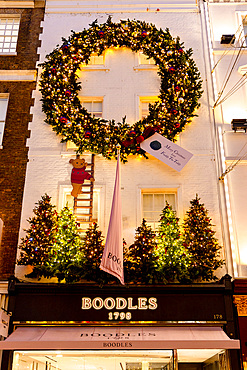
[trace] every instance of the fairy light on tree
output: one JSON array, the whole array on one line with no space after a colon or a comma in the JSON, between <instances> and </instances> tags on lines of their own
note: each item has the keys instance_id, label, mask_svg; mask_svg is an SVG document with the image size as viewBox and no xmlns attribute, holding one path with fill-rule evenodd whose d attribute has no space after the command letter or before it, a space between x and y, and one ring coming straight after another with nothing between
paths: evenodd
<instances>
[{"instance_id":1,"label":"fairy light on tree","mask_svg":"<svg viewBox=\"0 0 247 370\"><path fill-rule=\"evenodd\" d=\"M218 280L214 272L224 264L220 254L221 248L215 236L215 232L207 211L196 194L196 198L192 200L190 208L186 213L181 236L181 227L175 213L169 204L163 209L157 232L153 231L144 218L141 224L136 230L134 243L129 246L123 240L125 276L127 283L146 284L177 282L183 283ZM26 236L21 239L20 250L19 265L29 265L33 267L33 271L26 276L31 278L52 277L57 277L59 281L70 283L85 279L102 285L112 281L116 282L113 276L106 273L99 268L104 248L104 238L97 224L93 223L86 232L82 239L79 235L76 221L70 210L65 206L58 215L51 203L51 199L46 193L33 209L34 217L27 219L30 226L26 231Z\"/></svg>"},{"instance_id":2,"label":"fairy light on tree","mask_svg":"<svg viewBox=\"0 0 247 370\"><path fill-rule=\"evenodd\" d=\"M50 253L49 264L49 269L50 275L58 278L58 281L64 280L68 283L77 281L81 278L79 273L82 269L85 261L84 256L82 249L82 243L81 239L79 235L77 223L71 211L68 207L64 207L59 213L56 228L56 233L54 241L53 247Z\"/></svg>"},{"instance_id":3,"label":"fairy light on tree","mask_svg":"<svg viewBox=\"0 0 247 370\"><path fill-rule=\"evenodd\" d=\"M223 265L223 261L220 257L220 252L221 248L215 236L215 232L212 228L213 226L203 203L200 203L200 199L196 193L196 197L190 202L191 204L190 208L186 213L186 218L183 227L184 228L183 235L183 246L187 249L191 256L190 275L193 281L206 281L215 280L219 279L215 275L215 271Z\"/></svg>"},{"instance_id":4,"label":"fairy light on tree","mask_svg":"<svg viewBox=\"0 0 247 370\"><path fill-rule=\"evenodd\" d=\"M33 210L35 216L27 220L30 226L28 229L23 229L26 233L25 237L21 239L21 243L19 247L20 251L20 257L18 261L18 265L29 265L33 266L33 272L30 274L34 277L38 276L48 263L49 258L49 254L53 245L56 232L57 212L53 209L55 208L51 203L51 197L46 194L42 196Z\"/></svg>"},{"instance_id":5,"label":"fairy light on tree","mask_svg":"<svg viewBox=\"0 0 247 370\"><path fill-rule=\"evenodd\" d=\"M141 225L136 230L134 243L127 248L127 253L125 257L126 278L127 278L129 282L150 283L157 282L158 278L158 274L155 268L155 263L157 258L155 254L155 250L157 246L156 241L156 237L155 233L152 229L147 223L147 222L144 218Z\"/></svg>"},{"instance_id":6,"label":"fairy light on tree","mask_svg":"<svg viewBox=\"0 0 247 370\"><path fill-rule=\"evenodd\" d=\"M175 211L173 211L171 206L167 203L165 207L162 212L160 221L158 229L158 234L157 238L158 242L158 246L156 250L156 255L158 256L157 263L157 267L166 282L184 282L189 280L188 269L190 261L189 260L189 256L182 244L180 228L179 223L179 218L176 217Z\"/></svg>"},{"instance_id":7,"label":"fairy light on tree","mask_svg":"<svg viewBox=\"0 0 247 370\"><path fill-rule=\"evenodd\" d=\"M85 261L84 266L82 273L82 277L87 280L97 282L101 284L114 279L113 276L106 273L99 268L101 261L103 253L104 247L104 238L101 231L99 230L99 226L95 222L90 225L85 234L82 241L83 243L83 252L85 257Z\"/></svg>"}]
</instances>

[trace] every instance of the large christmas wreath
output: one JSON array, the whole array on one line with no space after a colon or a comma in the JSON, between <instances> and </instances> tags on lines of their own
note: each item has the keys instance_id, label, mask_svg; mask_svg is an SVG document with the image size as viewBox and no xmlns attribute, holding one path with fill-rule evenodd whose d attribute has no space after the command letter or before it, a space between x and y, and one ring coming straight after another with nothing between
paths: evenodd
<instances>
[{"instance_id":1,"label":"large christmas wreath","mask_svg":"<svg viewBox=\"0 0 247 370\"><path fill-rule=\"evenodd\" d=\"M46 122L51 125L54 131L62 136L62 142L71 141L78 147L78 153L89 151L100 154L109 159L116 157L117 145L121 144L121 159L126 162L128 154L141 154L145 156L145 152L140 148L140 143L156 131L171 140L175 141L175 137L181 132L194 115L195 109L199 107L198 100L202 93L201 87L202 83L199 72L192 57L192 49L185 50L179 38L173 39L168 30L159 30L153 25L143 21L129 20L113 23L109 17L106 23L100 24L95 21L86 29L81 32L72 32L68 39L63 39L63 45L57 47L47 56L47 60L41 64L43 68L40 81L43 109L46 115ZM92 54L101 55L107 48L126 47L135 52L142 52L149 58L153 58L158 68L158 73L161 78L160 92L158 101L149 106L149 112L148 116L132 125L128 124L125 118L117 124L113 119L109 121L91 116L89 112L81 106L78 96L81 87L76 73L82 63L87 64Z\"/></svg>"}]
</instances>

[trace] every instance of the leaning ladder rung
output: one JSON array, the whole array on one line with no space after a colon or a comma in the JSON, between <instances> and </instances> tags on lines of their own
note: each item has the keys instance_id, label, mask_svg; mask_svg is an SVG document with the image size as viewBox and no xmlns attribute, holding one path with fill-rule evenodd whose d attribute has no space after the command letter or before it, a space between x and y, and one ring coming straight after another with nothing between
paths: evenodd
<instances>
[{"instance_id":1,"label":"leaning ladder rung","mask_svg":"<svg viewBox=\"0 0 247 370\"><path fill-rule=\"evenodd\" d=\"M77 210L87 210L92 211L92 208L94 207L90 206L77 206L74 208L76 215L78 213Z\"/></svg>"},{"instance_id":2,"label":"leaning ladder rung","mask_svg":"<svg viewBox=\"0 0 247 370\"><path fill-rule=\"evenodd\" d=\"M91 224L93 222L90 220L81 220L79 218L77 222L81 225ZM81 228L80 225L79 227Z\"/></svg>"}]
</instances>

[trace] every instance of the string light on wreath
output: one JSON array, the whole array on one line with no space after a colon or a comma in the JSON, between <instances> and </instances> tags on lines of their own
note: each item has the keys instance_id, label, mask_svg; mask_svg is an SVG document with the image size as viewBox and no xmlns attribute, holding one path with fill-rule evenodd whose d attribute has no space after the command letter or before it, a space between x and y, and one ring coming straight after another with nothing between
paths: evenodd
<instances>
[{"instance_id":1,"label":"string light on wreath","mask_svg":"<svg viewBox=\"0 0 247 370\"><path fill-rule=\"evenodd\" d=\"M54 131L62 136L62 142L71 141L78 147L78 153L89 151L100 154L109 159L116 158L117 152L116 145L121 144L121 160L126 163L128 155L135 154L146 156L145 152L140 147L140 143L156 131L174 142L178 134L184 130L185 126L195 114L195 110L199 107L198 101L202 94L202 83L199 72L192 57L192 49L185 50L179 38L173 39L168 30L159 30L152 24L136 20L128 20L113 23L109 17L106 23L99 24L95 20L89 27L81 32L72 32L68 39L63 39L63 44L52 51L41 65L43 69L40 81L40 85L42 96L42 108L46 115L46 122L51 125ZM160 91L157 102L149 105L149 113L147 117L131 125L127 123L125 118L120 122L93 117L81 104L78 95L81 88L78 82L77 72L81 64L88 64L92 54L101 55L107 49L114 47L126 47L135 52L141 52L149 58L153 58L158 68L158 74L161 78Z\"/></svg>"}]
</instances>

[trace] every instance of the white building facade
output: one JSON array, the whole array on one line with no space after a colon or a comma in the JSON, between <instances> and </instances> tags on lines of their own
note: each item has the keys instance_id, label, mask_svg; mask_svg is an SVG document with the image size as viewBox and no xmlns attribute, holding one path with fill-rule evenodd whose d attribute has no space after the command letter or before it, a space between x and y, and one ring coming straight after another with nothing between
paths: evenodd
<instances>
[{"instance_id":1,"label":"white building facade","mask_svg":"<svg viewBox=\"0 0 247 370\"><path fill-rule=\"evenodd\" d=\"M246 277L246 270L247 266L246 257L246 244L245 221L246 217L245 210L246 206L245 201L240 195L246 184L246 147L247 139L245 134L246 102L246 87L245 83L246 55L245 27L247 6L246 2L217 2L211 1L204 7L208 27L209 41L209 51L211 58L211 66L214 95L213 100L214 113L213 118L215 122L219 138L219 143L223 165L222 180L224 184L224 189L226 193L228 220L235 277ZM232 41L230 43L221 38L225 35L232 37Z\"/></svg>"},{"instance_id":2,"label":"white building facade","mask_svg":"<svg viewBox=\"0 0 247 370\"><path fill-rule=\"evenodd\" d=\"M155 26L157 30L168 28L173 38L180 37L185 49L193 48L193 58L201 75L203 92L196 115L178 136L176 143L193 155L183 169L179 172L151 155L146 159L140 155L129 155L127 163L121 165L121 184L123 236L128 246L133 243L136 229L145 217L150 225L156 227L159 216L167 201L176 212L182 223L191 201L198 195L213 222L226 264L218 272L219 281L215 283L197 284L184 286L177 284L154 286L117 286L109 284L103 288L92 283L58 284L55 279L35 281L24 276L31 270L25 266L16 265L16 276L19 280L13 279L9 287L10 304L9 309L13 314L11 321L10 336L0 346L4 351L3 368L24 369L83 369L159 370L198 369L239 370L239 343L233 314L231 277L245 276L244 247L244 200L238 196L234 186L244 188L244 161L226 174L226 166L241 155L235 152L240 145L244 146L245 134L231 131L230 122L226 122L219 105L213 112L219 82L224 72L218 72L216 83L211 70L222 53L217 34L213 26L224 16L219 4L190 0L167 0L160 2L151 1L147 4L138 0L108 1L92 0L62 1L46 0L45 16L42 26L44 31L40 36L40 63L44 62L47 55L71 35L71 31L79 32L90 27L95 20L102 25L110 16L113 24L124 20L139 20ZM92 54L89 65L82 65L78 73L81 86L79 97L81 104L96 117L118 121L125 117L128 123L133 124L147 115L149 103L157 101L160 91L160 78L158 74L158 66L138 51L134 52L127 48L111 47L99 56ZM20 239L23 235L36 203L46 192L59 212L66 204L73 209L70 160L76 158L76 147L71 143L61 143L61 139L45 121L46 117L42 110L41 92L38 86L42 70L39 66L37 90L33 93L32 121L29 126L31 136L27 141L29 151L20 230ZM116 159L109 160L96 153L94 157L94 183L92 220L97 222L104 236L107 232L111 209L116 167ZM86 152L81 155L89 162L92 158L91 153ZM230 4L237 11L244 11L238 3ZM94 302L89 308L81 306L81 302ZM244 104L242 95L236 102ZM239 13L235 19L240 19L243 15ZM237 225L242 225L242 231L237 229ZM14 356L7 350L14 351Z\"/></svg>"},{"instance_id":3,"label":"white building facade","mask_svg":"<svg viewBox=\"0 0 247 370\"><path fill-rule=\"evenodd\" d=\"M220 193L224 194L226 214L229 233L228 238L230 245L233 271L232 275L235 279L234 299L237 306L240 336L242 344L242 352L243 368L247 366L246 352L247 302L247 283L246 279L247 269L246 253L247 255L246 236L246 200L243 192L246 186L246 147L247 143L246 128L246 63L247 59L246 48L246 25L247 5L245 1L216 2L211 0L204 4L205 17L208 31L208 45L211 62L211 68L213 95L212 104L213 108L213 118L218 139L217 144L223 172L220 176Z\"/></svg>"},{"instance_id":4,"label":"white building facade","mask_svg":"<svg viewBox=\"0 0 247 370\"><path fill-rule=\"evenodd\" d=\"M205 42L206 29L200 8L201 4L193 1L183 1L152 3L147 6L139 2L93 2L81 1L75 3L47 1L40 52L40 62L44 62L46 54L50 53L61 41L62 36L66 38L71 34L71 30L78 32L88 28L91 23L97 19L99 23L105 23L110 15L113 22L129 19L134 19L154 24L156 28L168 29L174 38L179 36L186 49L193 48L193 57L202 77L204 93L200 101L201 105L192 121L178 137L177 144L192 153L193 157L182 170L178 172L150 155L148 160L137 156L129 156L127 163L121 166L122 183L123 235L128 245L133 242L135 230L147 214L154 213L153 200L156 196L159 212L165 205L166 199L177 212L178 217L182 220L190 205L190 201L198 194L207 209L215 227L220 243L224 243L225 235L224 222L221 215L221 199L219 195L219 177L215 146L216 135L209 106L210 87L208 86L209 60L207 53L202 46ZM92 60L92 64L82 67L80 73L81 90L78 94L83 105L96 116L119 121L125 116L129 123L134 123L147 113L148 103L156 101L160 87L160 78L157 74L157 66L144 59L143 55L124 48L117 49L112 48L107 50L103 56ZM30 217L35 203L45 193L51 196L53 204L59 209L72 202L70 195L71 187L70 180L71 166L68 161L75 156L74 148L70 144L60 143L60 139L44 121L45 116L41 109L41 95L38 89L34 96L33 120L30 124L31 136L28 140L29 158L23 206L21 229L27 226L26 220ZM109 219L115 174L116 161L104 159L101 155L95 155L94 211L93 218L97 221L102 232L106 235ZM232 276L231 257L226 268ZM23 267L17 267L17 276L21 276ZM223 254L230 253L230 245L226 245L229 251L223 250ZM150 219L150 225L156 222ZM226 270L222 269L220 273L224 274Z\"/></svg>"}]
</instances>

